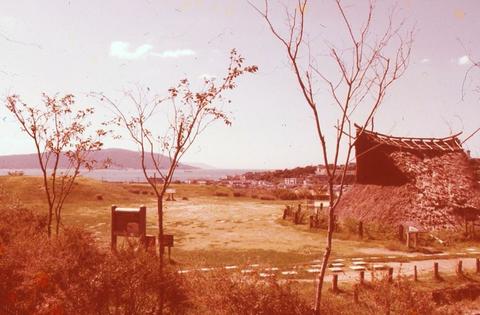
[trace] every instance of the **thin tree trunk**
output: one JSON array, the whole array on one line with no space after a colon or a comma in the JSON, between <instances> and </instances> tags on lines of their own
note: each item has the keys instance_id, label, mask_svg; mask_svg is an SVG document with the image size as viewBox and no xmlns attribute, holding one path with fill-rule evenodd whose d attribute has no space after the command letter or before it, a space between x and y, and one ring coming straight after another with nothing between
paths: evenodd
<instances>
[{"instance_id":1,"label":"thin tree trunk","mask_svg":"<svg viewBox=\"0 0 480 315\"><path fill-rule=\"evenodd\" d=\"M49 209L48 217L47 222L47 232L48 238L51 238L51 234L52 220L52 209Z\"/></svg>"},{"instance_id":2,"label":"thin tree trunk","mask_svg":"<svg viewBox=\"0 0 480 315\"><path fill-rule=\"evenodd\" d=\"M159 309L159 313L163 315L164 295L164 285L163 287L164 279L164 260L163 258L164 254L163 237L164 233L163 224L163 195L159 195L157 201L157 211L158 219L159 233L158 237L159 251L159 270L160 276Z\"/></svg>"},{"instance_id":3,"label":"thin tree trunk","mask_svg":"<svg viewBox=\"0 0 480 315\"><path fill-rule=\"evenodd\" d=\"M59 214L56 219L56 225L55 230L57 238L59 234L60 222L61 224L61 218Z\"/></svg>"},{"instance_id":4,"label":"thin tree trunk","mask_svg":"<svg viewBox=\"0 0 480 315\"><path fill-rule=\"evenodd\" d=\"M333 186L333 182L329 183L330 202L330 206L328 218L328 223L327 242L324 253L321 266L321 270L317 280L318 281L316 291L314 313L316 315L321 315L321 303L322 291L326 270L328 266L328 263L331 252L332 245L332 241L334 229L334 211L336 207L334 203Z\"/></svg>"}]
</instances>

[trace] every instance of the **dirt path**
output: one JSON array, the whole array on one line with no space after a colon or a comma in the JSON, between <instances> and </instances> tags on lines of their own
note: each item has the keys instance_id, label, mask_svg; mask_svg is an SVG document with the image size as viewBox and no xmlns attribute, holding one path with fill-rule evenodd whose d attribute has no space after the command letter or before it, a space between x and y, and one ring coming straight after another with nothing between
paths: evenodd
<instances>
[{"instance_id":1,"label":"dirt path","mask_svg":"<svg viewBox=\"0 0 480 315\"><path fill-rule=\"evenodd\" d=\"M365 281L370 281L382 278L387 276L389 268L393 268L393 277L404 276L413 276L415 265L417 268L418 279L424 279L433 277L433 266L436 261L439 266L439 271L440 277L455 274L458 262L461 260L463 265L463 272L466 274L472 274L477 272L476 261L480 256L480 252L475 252L467 251L462 253L458 253L457 257L449 258L444 258L443 254L435 255L431 258L420 256L407 262L384 261L387 259L396 259L392 256L384 257L350 258L332 260L331 263L342 264L338 272L327 271L326 282L331 281L333 274L337 274L339 283L344 282L358 282L360 278L360 272L352 269L352 267L364 266L364 277ZM228 265L221 267L209 267L205 266L197 269L185 269L180 271L180 273L188 273L194 271L207 272L221 268L246 274L256 273L261 277L266 277L275 276L281 279L289 279L301 282L314 282L317 274L320 270L320 261L314 260L307 264L299 264L288 266L265 266L261 264L253 264L246 266ZM403 258L398 256L397 259Z\"/></svg>"}]
</instances>

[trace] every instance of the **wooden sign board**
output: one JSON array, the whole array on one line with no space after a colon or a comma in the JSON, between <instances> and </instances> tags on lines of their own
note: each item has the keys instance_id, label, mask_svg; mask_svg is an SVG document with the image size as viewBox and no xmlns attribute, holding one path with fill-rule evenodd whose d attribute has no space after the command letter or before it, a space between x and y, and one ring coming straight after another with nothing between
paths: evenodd
<instances>
[{"instance_id":1,"label":"wooden sign board","mask_svg":"<svg viewBox=\"0 0 480 315\"><path fill-rule=\"evenodd\" d=\"M138 208L119 208L116 206L111 206L111 243L112 249L116 249L117 236L131 236L145 238L146 234L146 207L142 206Z\"/></svg>"},{"instance_id":2,"label":"wooden sign board","mask_svg":"<svg viewBox=\"0 0 480 315\"><path fill-rule=\"evenodd\" d=\"M419 232L419 231L416 227L410 226L408 226L408 232L411 233Z\"/></svg>"},{"instance_id":3,"label":"wooden sign board","mask_svg":"<svg viewBox=\"0 0 480 315\"><path fill-rule=\"evenodd\" d=\"M164 234L163 237L163 246L166 247L173 247L174 245L174 236L172 235Z\"/></svg>"},{"instance_id":4,"label":"wooden sign board","mask_svg":"<svg viewBox=\"0 0 480 315\"><path fill-rule=\"evenodd\" d=\"M176 189L169 188L164 191L168 194L175 194L176 193Z\"/></svg>"},{"instance_id":5,"label":"wooden sign board","mask_svg":"<svg viewBox=\"0 0 480 315\"><path fill-rule=\"evenodd\" d=\"M131 234L134 236L139 236L144 234L142 230L143 222L145 222L145 214L139 209L121 208L117 208L112 211L112 229L114 233L121 234Z\"/></svg>"}]
</instances>

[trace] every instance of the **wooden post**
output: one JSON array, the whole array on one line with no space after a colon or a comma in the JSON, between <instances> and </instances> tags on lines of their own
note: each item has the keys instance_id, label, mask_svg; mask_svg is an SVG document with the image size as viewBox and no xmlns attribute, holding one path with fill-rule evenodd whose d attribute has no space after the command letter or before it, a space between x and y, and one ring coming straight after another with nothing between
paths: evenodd
<instances>
[{"instance_id":1,"label":"wooden post","mask_svg":"<svg viewBox=\"0 0 480 315\"><path fill-rule=\"evenodd\" d=\"M146 235L145 237L145 241L144 243L147 251L152 253L155 254L156 252L156 237L152 235Z\"/></svg>"},{"instance_id":2,"label":"wooden post","mask_svg":"<svg viewBox=\"0 0 480 315\"><path fill-rule=\"evenodd\" d=\"M476 273L480 273L480 259L478 258L476 258Z\"/></svg>"},{"instance_id":3,"label":"wooden post","mask_svg":"<svg viewBox=\"0 0 480 315\"><path fill-rule=\"evenodd\" d=\"M358 304L359 303L358 290L358 285L356 284L354 284L353 290L354 302Z\"/></svg>"},{"instance_id":4,"label":"wooden post","mask_svg":"<svg viewBox=\"0 0 480 315\"><path fill-rule=\"evenodd\" d=\"M406 242L407 248L410 248L411 246L411 235L409 231L407 229L406 238Z\"/></svg>"},{"instance_id":5,"label":"wooden post","mask_svg":"<svg viewBox=\"0 0 480 315\"><path fill-rule=\"evenodd\" d=\"M399 225L398 234L399 241L402 242L404 241L404 229L402 225Z\"/></svg>"},{"instance_id":6,"label":"wooden post","mask_svg":"<svg viewBox=\"0 0 480 315\"><path fill-rule=\"evenodd\" d=\"M414 281L418 281L417 267L415 264L414 269Z\"/></svg>"},{"instance_id":7,"label":"wooden post","mask_svg":"<svg viewBox=\"0 0 480 315\"><path fill-rule=\"evenodd\" d=\"M456 271L457 275L459 276L463 275L463 263L461 259L459 262L458 260Z\"/></svg>"},{"instance_id":8,"label":"wooden post","mask_svg":"<svg viewBox=\"0 0 480 315\"><path fill-rule=\"evenodd\" d=\"M468 221L466 215L465 216L465 233L468 237Z\"/></svg>"},{"instance_id":9,"label":"wooden post","mask_svg":"<svg viewBox=\"0 0 480 315\"><path fill-rule=\"evenodd\" d=\"M363 239L363 222L361 221L359 221L358 231L360 239Z\"/></svg>"},{"instance_id":10,"label":"wooden post","mask_svg":"<svg viewBox=\"0 0 480 315\"><path fill-rule=\"evenodd\" d=\"M363 285L364 283L364 277L365 279L364 275L364 271L360 271L359 276L360 274L360 285Z\"/></svg>"},{"instance_id":11,"label":"wooden post","mask_svg":"<svg viewBox=\"0 0 480 315\"><path fill-rule=\"evenodd\" d=\"M140 214L139 212L140 219L139 226L140 238L141 242L145 242L146 232L146 206L142 205L140 207Z\"/></svg>"},{"instance_id":12,"label":"wooden post","mask_svg":"<svg viewBox=\"0 0 480 315\"><path fill-rule=\"evenodd\" d=\"M393 280L393 273L394 269L391 267L389 267L388 272L388 282L392 282Z\"/></svg>"},{"instance_id":13,"label":"wooden post","mask_svg":"<svg viewBox=\"0 0 480 315\"><path fill-rule=\"evenodd\" d=\"M418 233L416 232L413 234L414 238L414 243L413 247L416 248L417 248L418 237Z\"/></svg>"},{"instance_id":14,"label":"wooden post","mask_svg":"<svg viewBox=\"0 0 480 315\"><path fill-rule=\"evenodd\" d=\"M439 273L438 262L434 262L434 278L435 280L439 280L440 278Z\"/></svg>"},{"instance_id":15,"label":"wooden post","mask_svg":"<svg viewBox=\"0 0 480 315\"><path fill-rule=\"evenodd\" d=\"M112 205L111 208L111 248L112 250L116 250L117 244L117 237L114 232L114 214L115 210L117 207L116 205Z\"/></svg>"},{"instance_id":16,"label":"wooden post","mask_svg":"<svg viewBox=\"0 0 480 315\"><path fill-rule=\"evenodd\" d=\"M333 274L332 279L332 291L336 293L337 291L338 293L338 276L337 274Z\"/></svg>"}]
</instances>

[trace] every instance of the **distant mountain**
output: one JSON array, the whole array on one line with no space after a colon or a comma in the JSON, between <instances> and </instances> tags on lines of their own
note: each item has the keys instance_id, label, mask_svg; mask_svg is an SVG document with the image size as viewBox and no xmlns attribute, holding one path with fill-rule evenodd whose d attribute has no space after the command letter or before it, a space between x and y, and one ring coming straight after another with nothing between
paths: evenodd
<instances>
[{"instance_id":1,"label":"distant mountain","mask_svg":"<svg viewBox=\"0 0 480 315\"><path fill-rule=\"evenodd\" d=\"M90 158L99 162L99 167L108 159L112 160L109 168L116 169L141 169L140 152L135 151L111 148L91 153ZM13 169L17 170L22 169L35 169L39 168L38 162L36 154L21 154L19 155L10 155L0 156L0 169ZM169 158L160 154L155 154L155 159L160 161L160 168L169 168ZM147 169L154 169L154 164L152 159L149 155L146 159L146 163ZM68 166L68 161L66 157L62 157L59 164L59 168L64 168ZM179 164L178 169L196 169L197 167L185 164Z\"/></svg>"}]
</instances>

